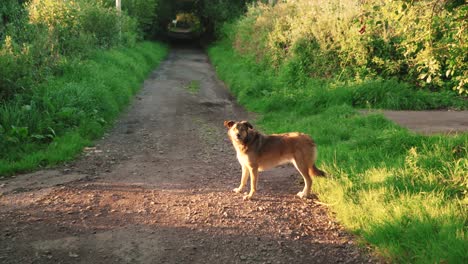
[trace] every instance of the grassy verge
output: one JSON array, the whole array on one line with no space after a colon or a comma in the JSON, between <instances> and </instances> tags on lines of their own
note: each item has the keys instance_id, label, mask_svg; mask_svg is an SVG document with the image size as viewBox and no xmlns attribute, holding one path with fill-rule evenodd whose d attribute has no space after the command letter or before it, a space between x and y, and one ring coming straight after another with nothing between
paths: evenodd
<instances>
[{"instance_id":1,"label":"grassy verge","mask_svg":"<svg viewBox=\"0 0 468 264\"><path fill-rule=\"evenodd\" d=\"M110 125L129 102L134 94L139 90L141 84L148 74L167 55L167 48L163 45L157 43L143 42L131 48L97 51L89 60L68 62L63 67L63 74L58 77L52 77L39 87L34 90L32 94L19 95L14 99L0 106L0 175L10 175L14 173L28 171L39 167L48 166L72 159L86 146L92 144L92 140L102 135L106 127Z\"/></svg>"},{"instance_id":2,"label":"grassy verge","mask_svg":"<svg viewBox=\"0 0 468 264\"><path fill-rule=\"evenodd\" d=\"M261 114L261 118L255 122L265 132L301 131L309 134L318 142L319 154L318 165L331 175L325 179L316 179L313 188L323 202L329 203L343 225L372 245L380 256L396 263L468 263L466 251L468 245L467 236L468 134L453 136L419 136L404 129L378 115L361 116L355 108L367 106L398 109L455 108L467 108L466 102L446 94L438 95L412 91L399 82L382 80L352 85L347 84L339 85L311 80L299 87L293 83L288 84L286 75L275 72L235 53L229 43L220 42L209 49L209 54L220 78L226 82L241 104Z\"/></svg>"}]
</instances>

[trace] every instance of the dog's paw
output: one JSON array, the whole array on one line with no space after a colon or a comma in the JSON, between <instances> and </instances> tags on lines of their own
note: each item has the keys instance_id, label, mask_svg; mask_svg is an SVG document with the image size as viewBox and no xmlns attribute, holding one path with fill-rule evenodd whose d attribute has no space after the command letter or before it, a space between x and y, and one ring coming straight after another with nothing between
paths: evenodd
<instances>
[{"instance_id":1,"label":"dog's paw","mask_svg":"<svg viewBox=\"0 0 468 264\"><path fill-rule=\"evenodd\" d=\"M233 192L237 193L241 193L242 192L242 188L235 188L234 187Z\"/></svg>"},{"instance_id":2,"label":"dog's paw","mask_svg":"<svg viewBox=\"0 0 468 264\"><path fill-rule=\"evenodd\" d=\"M305 193L301 191L302 192L298 192L297 195L298 197L302 199L306 199L309 198L309 194Z\"/></svg>"},{"instance_id":3,"label":"dog's paw","mask_svg":"<svg viewBox=\"0 0 468 264\"><path fill-rule=\"evenodd\" d=\"M245 201L250 200L252 199L252 195L246 195L244 196L243 197L244 202Z\"/></svg>"}]
</instances>

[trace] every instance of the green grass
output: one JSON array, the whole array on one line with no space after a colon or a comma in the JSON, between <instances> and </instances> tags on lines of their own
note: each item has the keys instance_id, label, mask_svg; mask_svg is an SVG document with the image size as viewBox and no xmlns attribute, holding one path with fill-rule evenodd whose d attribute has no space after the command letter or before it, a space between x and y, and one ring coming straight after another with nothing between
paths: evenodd
<instances>
[{"instance_id":1,"label":"green grass","mask_svg":"<svg viewBox=\"0 0 468 264\"><path fill-rule=\"evenodd\" d=\"M110 126L120 113L129 103L150 71L154 69L167 53L167 47L158 43L143 42L131 48L123 48L106 51L98 51L87 60L83 61L76 60L65 63L62 69L63 75L50 78L40 86L35 88L32 94L20 94L13 100L3 103L0 107L0 175L10 175L56 164L72 159L81 151L83 147L91 145L93 140L101 136L106 128Z\"/></svg>"},{"instance_id":2,"label":"green grass","mask_svg":"<svg viewBox=\"0 0 468 264\"><path fill-rule=\"evenodd\" d=\"M311 79L301 87L290 82L281 72L277 73L235 53L227 42L221 42L209 48L209 54L220 78L226 82L240 103L261 116L254 124L266 133L293 131L309 133L318 143L318 166L328 172L329 177L324 179L318 178L314 181L313 189L324 202L328 203L338 219L347 229L361 237L363 243L370 244L380 256L395 263L468 263L467 217L468 155L468 134L453 136L423 136L415 134L392 123L379 114L363 116L355 108L375 107L401 109L467 108L467 102L450 94L436 94L411 90L405 84L392 80L377 80L359 84L345 83L339 85Z\"/></svg>"},{"instance_id":3,"label":"green grass","mask_svg":"<svg viewBox=\"0 0 468 264\"><path fill-rule=\"evenodd\" d=\"M186 88L190 93L194 94L198 93L201 87L200 86L200 81L196 80L191 80L193 81L190 81L188 85L187 84Z\"/></svg>"}]
</instances>

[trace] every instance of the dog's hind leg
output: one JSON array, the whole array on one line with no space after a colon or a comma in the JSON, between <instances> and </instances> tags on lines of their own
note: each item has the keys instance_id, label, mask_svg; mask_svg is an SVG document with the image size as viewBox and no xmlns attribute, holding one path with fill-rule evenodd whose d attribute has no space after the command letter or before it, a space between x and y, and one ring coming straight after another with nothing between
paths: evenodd
<instances>
[{"instance_id":1,"label":"dog's hind leg","mask_svg":"<svg viewBox=\"0 0 468 264\"><path fill-rule=\"evenodd\" d=\"M242 165L242 173L241 180L240 184L238 188L234 188L233 191L237 193L243 192L242 191L246 184L248 179L249 173L249 171L247 167L248 166Z\"/></svg>"},{"instance_id":2,"label":"dog's hind leg","mask_svg":"<svg viewBox=\"0 0 468 264\"><path fill-rule=\"evenodd\" d=\"M312 178L310 174L309 176L309 169L307 165L307 163L303 162L299 164L298 163L295 159L292 163L302 176L304 179L304 184L305 182L304 188L302 192L298 192L297 195L298 196L301 198L308 198L310 195L312 183Z\"/></svg>"}]
</instances>

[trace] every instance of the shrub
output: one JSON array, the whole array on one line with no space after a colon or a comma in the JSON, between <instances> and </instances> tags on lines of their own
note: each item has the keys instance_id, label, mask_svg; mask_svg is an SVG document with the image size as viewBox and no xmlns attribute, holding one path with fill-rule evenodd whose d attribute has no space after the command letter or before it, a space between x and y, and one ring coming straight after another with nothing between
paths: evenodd
<instances>
[{"instance_id":1,"label":"shrub","mask_svg":"<svg viewBox=\"0 0 468 264\"><path fill-rule=\"evenodd\" d=\"M128 16L135 20L137 28L138 34L142 37L147 38L152 37L159 28L158 23L158 12L160 9L160 3L163 0L121 0L121 7L123 12ZM97 0L101 5L106 7L110 9L115 9L115 0ZM86 0L92 3L97 2L92 0Z\"/></svg>"},{"instance_id":2,"label":"shrub","mask_svg":"<svg viewBox=\"0 0 468 264\"><path fill-rule=\"evenodd\" d=\"M342 80L356 79L361 80L379 76L384 78L395 77L409 83L413 86L430 90L453 89L464 95L468 94L468 70L467 65L468 55L468 5L462 1L439 1L435 0L413 1L367 1L337 0L325 2L316 0L283 1L273 6L259 3L249 6L247 13L235 23L234 29L233 44L240 53L254 57L259 61L267 61L278 70L285 65L294 71L299 70L299 75Z\"/></svg>"},{"instance_id":3,"label":"shrub","mask_svg":"<svg viewBox=\"0 0 468 264\"><path fill-rule=\"evenodd\" d=\"M152 35L156 31L158 18L156 14L158 7L158 0L122 0L123 10L127 11L127 14L132 18L136 19L138 26L139 31L141 32L144 37L148 37Z\"/></svg>"},{"instance_id":4,"label":"shrub","mask_svg":"<svg viewBox=\"0 0 468 264\"><path fill-rule=\"evenodd\" d=\"M16 95L26 96L49 75L60 74L62 64L75 57L86 57L93 50L97 48L109 48L119 45L130 46L134 44L138 38L135 20L124 14L118 14L114 8L109 8L93 1L85 0L68 0L64 1L44 0L32 0L23 5L16 1L9 0L4 4L0 5L2 20L0 30L0 77L0 101L8 100Z\"/></svg>"},{"instance_id":5,"label":"shrub","mask_svg":"<svg viewBox=\"0 0 468 264\"><path fill-rule=\"evenodd\" d=\"M238 1L222 0L201 0L197 2L199 15L209 33L213 33L217 36L222 33L220 30L225 22L231 21L241 16L246 10L246 5L249 3L256 2L253 0L242 0Z\"/></svg>"},{"instance_id":6,"label":"shrub","mask_svg":"<svg viewBox=\"0 0 468 264\"><path fill-rule=\"evenodd\" d=\"M132 18L124 15L120 15L112 8L104 8L106 7L96 8L92 3L83 5L80 17L80 22L83 34L91 36L94 45L103 48L108 48L121 44L125 46L132 45L134 44L137 38L136 34L137 30L136 23Z\"/></svg>"}]
</instances>

